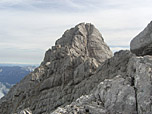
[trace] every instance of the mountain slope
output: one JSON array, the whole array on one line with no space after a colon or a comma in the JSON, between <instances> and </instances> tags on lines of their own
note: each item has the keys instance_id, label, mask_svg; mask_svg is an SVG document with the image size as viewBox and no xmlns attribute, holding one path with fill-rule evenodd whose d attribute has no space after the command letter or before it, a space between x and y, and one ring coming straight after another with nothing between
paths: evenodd
<instances>
[{"instance_id":1,"label":"mountain slope","mask_svg":"<svg viewBox=\"0 0 152 114\"><path fill-rule=\"evenodd\" d=\"M101 34L99 32L92 24L86 24L82 23L66 31L60 39L56 41L56 45L54 46L46 52L44 60L40 66L32 73L24 78L20 83L14 86L4 98L0 101L1 103L0 113L10 114L11 113L19 112L24 109L28 108L33 112L31 113L37 114L48 113L54 110L59 106L63 106L70 103L79 97L83 94L88 94L93 87L98 83L88 83L93 80L98 82L100 81L93 78L94 73L100 64L108 58L112 57L112 53L109 48L104 41ZM9 108L3 108L7 106Z\"/></svg>"},{"instance_id":2,"label":"mountain slope","mask_svg":"<svg viewBox=\"0 0 152 114\"><path fill-rule=\"evenodd\" d=\"M127 51L122 51L115 53L113 57L103 63L96 72L100 72L105 73L104 64L106 64L106 62L108 67L111 67L110 71L106 71L107 74L108 72L108 76L105 75L105 79L98 84L88 95L84 95L79 98L75 101L73 102L69 105L63 107L59 107L53 112L50 114L68 114L72 113L79 114L151 114L152 112L152 56L150 56L152 51L151 48L151 37L152 31L151 27L152 23L150 23L144 30L131 41L131 52ZM117 62L113 63L112 63L111 59L113 59ZM106 78L112 75L113 74L114 76L115 77L110 77L110 79ZM117 55L121 56L119 60L117 56ZM135 56L137 55L144 55L142 56ZM125 61L127 64L122 63ZM127 55L131 55L126 58ZM101 78L103 77L100 73ZM120 65L122 67L117 67ZM111 73L113 71L116 73Z\"/></svg>"},{"instance_id":3,"label":"mountain slope","mask_svg":"<svg viewBox=\"0 0 152 114\"><path fill-rule=\"evenodd\" d=\"M24 78L21 82L17 84L11 89L7 95L0 100L0 113L5 114L73 114L151 114L152 106L152 56L144 55L146 56L137 56L134 54L127 50L116 52L112 57L112 53L109 48L104 41L101 35L97 29L91 24L86 24L82 23L67 31L66 31L60 39L56 41L56 45L54 46L46 52L44 60L38 68L33 72Z\"/></svg>"},{"instance_id":4,"label":"mountain slope","mask_svg":"<svg viewBox=\"0 0 152 114\"><path fill-rule=\"evenodd\" d=\"M68 114L73 113L84 114L88 113L93 114L151 114L152 106L152 100L151 102L152 94L152 79L151 81L152 75L152 56L148 56L140 57L132 56L129 60L129 62L127 66L127 70L125 74L121 75L118 73L114 78L110 79L106 79L103 81L96 87L94 89L90 94L82 96L76 100L77 101L71 103L71 104L64 107L59 108L50 114Z\"/></svg>"}]
</instances>

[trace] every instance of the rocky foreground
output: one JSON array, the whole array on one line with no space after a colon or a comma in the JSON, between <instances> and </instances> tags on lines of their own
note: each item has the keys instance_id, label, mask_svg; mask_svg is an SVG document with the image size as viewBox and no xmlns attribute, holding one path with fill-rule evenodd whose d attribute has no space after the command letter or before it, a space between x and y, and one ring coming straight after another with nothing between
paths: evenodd
<instances>
[{"instance_id":1,"label":"rocky foreground","mask_svg":"<svg viewBox=\"0 0 152 114\"><path fill-rule=\"evenodd\" d=\"M46 52L45 57L43 61L39 67L33 72L27 76L19 83L12 87L8 94L0 100L0 114L152 114L152 60L151 51L147 51L142 41L136 48L135 44L142 39L149 37L149 41L152 41L152 23L150 23L146 29L138 35L136 37L131 43L131 52L127 50L116 52L113 57L111 50L104 41L103 37L95 27L91 24L86 24L82 23L69 30L68 29L58 41L57 39L55 46L54 46ZM151 49L149 45L147 50Z\"/></svg>"}]
</instances>

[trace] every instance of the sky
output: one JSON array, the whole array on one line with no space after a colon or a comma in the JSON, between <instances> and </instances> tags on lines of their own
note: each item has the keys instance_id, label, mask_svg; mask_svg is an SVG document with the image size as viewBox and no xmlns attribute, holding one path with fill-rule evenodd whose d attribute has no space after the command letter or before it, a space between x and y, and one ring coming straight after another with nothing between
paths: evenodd
<instances>
[{"instance_id":1,"label":"sky","mask_svg":"<svg viewBox=\"0 0 152 114\"><path fill-rule=\"evenodd\" d=\"M130 42L137 34L143 30L152 19L152 6L151 8L152 1L150 0L97 0L0 0L0 63L11 63L34 64L40 64L44 57L45 51L55 44L55 41L61 37L64 31L82 22L90 23L94 24L96 28L100 31L105 41L110 47L113 52L118 51L122 49L129 49Z\"/></svg>"}]
</instances>

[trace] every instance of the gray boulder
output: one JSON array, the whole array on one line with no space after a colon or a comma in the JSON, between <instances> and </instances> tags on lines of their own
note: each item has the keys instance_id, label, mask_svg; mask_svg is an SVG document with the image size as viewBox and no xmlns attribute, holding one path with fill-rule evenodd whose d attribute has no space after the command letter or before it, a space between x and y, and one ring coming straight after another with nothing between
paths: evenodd
<instances>
[{"instance_id":1,"label":"gray boulder","mask_svg":"<svg viewBox=\"0 0 152 114\"><path fill-rule=\"evenodd\" d=\"M146 28L133 39L130 44L130 49L132 53L134 53L139 56L142 55L140 56L147 55L152 55L152 22L150 22Z\"/></svg>"}]
</instances>

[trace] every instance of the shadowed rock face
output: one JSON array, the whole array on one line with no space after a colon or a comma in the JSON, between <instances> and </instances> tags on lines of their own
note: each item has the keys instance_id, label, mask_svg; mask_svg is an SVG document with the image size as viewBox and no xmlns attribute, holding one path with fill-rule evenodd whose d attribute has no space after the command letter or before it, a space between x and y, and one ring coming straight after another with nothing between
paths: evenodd
<instances>
[{"instance_id":1,"label":"shadowed rock face","mask_svg":"<svg viewBox=\"0 0 152 114\"><path fill-rule=\"evenodd\" d=\"M132 53L134 53L139 56L142 55L140 56L147 55L152 55L152 22L150 22L146 28L133 39L130 44L130 49Z\"/></svg>"},{"instance_id":2,"label":"shadowed rock face","mask_svg":"<svg viewBox=\"0 0 152 114\"><path fill-rule=\"evenodd\" d=\"M69 30L68 29L58 41L57 39L55 46L54 46L46 52L44 60L38 68L33 72L27 76L19 83L15 85L5 97L0 100L0 114L22 113L29 112L33 114L47 114L55 109L60 106L64 106L72 102L84 94L89 94L89 93L99 81L97 77L101 77L97 74L96 78L93 78L96 70L100 64L109 58L112 57L112 53L108 46L107 46L98 30L93 26L95 25L82 23Z\"/></svg>"}]
</instances>

